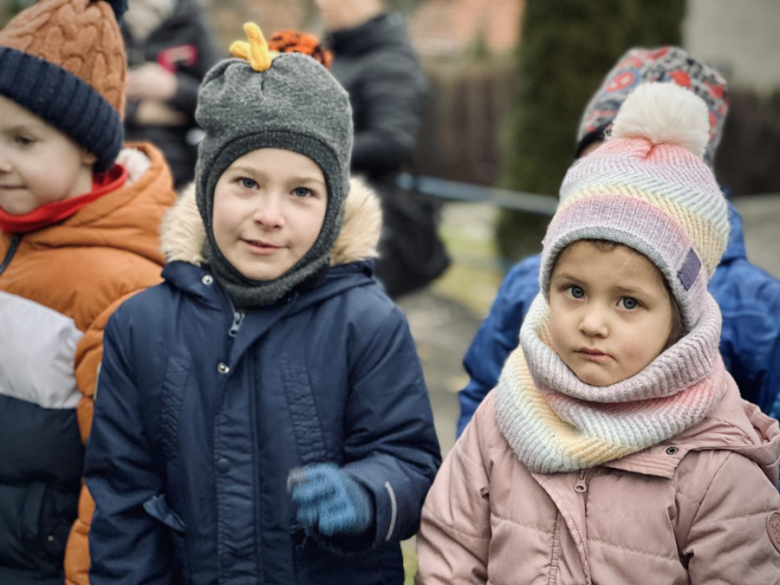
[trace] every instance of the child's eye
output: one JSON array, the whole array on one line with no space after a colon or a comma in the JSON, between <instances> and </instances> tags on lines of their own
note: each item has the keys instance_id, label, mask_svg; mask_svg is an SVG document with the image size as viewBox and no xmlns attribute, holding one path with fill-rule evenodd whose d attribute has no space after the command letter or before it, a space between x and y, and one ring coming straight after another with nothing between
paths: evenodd
<instances>
[{"instance_id":1,"label":"child's eye","mask_svg":"<svg viewBox=\"0 0 780 585\"><path fill-rule=\"evenodd\" d=\"M254 189L258 186L257 182L251 179L241 177L243 178L240 178L239 182L242 187L246 189Z\"/></svg>"},{"instance_id":2,"label":"child's eye","mask_svg":"<svg viewBox=\"0 0 780 585\"><path fill-rule=\"evenodd\" d=\"M28 146L34 143L36 141L35 140L29 137L21 135L17 135L14 140L18 145L23 146Z\"/></svg>"},{"instance_id":3,"label":"child's eye","mask_svg":"<svg viewBox=\"0 0 780 585\"><path fill-rule=\"evenodd\" d=\"M571 298L579 299L583 298L585 295L584 291L580 286L572 285L567 287L566 291Z\"/></svg>"},{"instance_id":4,"label":"child's eye","mask_svg":"<svg viewBox=\"0 0 780 585\"><path fill-rule=\"evenodd\" d=\"M629 297L624 297L619 301L619 305L624 309L629 310L633 310L639 307L640 303L636 299Z\"/></svg>"},{"instance_id":5,"label":"child's eye","mask_svg":"<svg viewBox=\"0 0 780 585\"><path fill-rule=\"evenodd\" d=\"M303 198L309 197L313 195L313 191L307 188L299 187L295 189L294 188L293 193L296 197Z\"/></svg>"}]
</instances>

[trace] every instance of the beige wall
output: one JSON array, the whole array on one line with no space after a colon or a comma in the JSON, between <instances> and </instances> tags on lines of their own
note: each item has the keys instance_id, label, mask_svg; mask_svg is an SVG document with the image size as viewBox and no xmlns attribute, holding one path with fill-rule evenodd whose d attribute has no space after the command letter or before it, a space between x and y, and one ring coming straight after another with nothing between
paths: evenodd
<instances>
[{"instance_id":1,"label":"beige wall","mask_svg":"<svg viewBox=\"0 0 780 585\"><path fill-rule=\"evenodd\" d=\"M694 57L722 70L732 87L749 88L765 94L780 88L780 0L688 0L688 13L683 30L685 47Z\"/></svg>"}]
</instances>

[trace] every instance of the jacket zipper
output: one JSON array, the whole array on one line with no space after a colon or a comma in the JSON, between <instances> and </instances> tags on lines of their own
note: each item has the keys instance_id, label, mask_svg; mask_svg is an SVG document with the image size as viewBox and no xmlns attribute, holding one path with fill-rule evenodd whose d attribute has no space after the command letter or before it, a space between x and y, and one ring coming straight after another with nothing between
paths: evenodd
<instances>
[{"instance_id":1,"label":"jacket zipper","mask_svg":"<svg viewBox=\"0 0 780 585\"><path fill-rule=\"evenodd\" d=\"M553 537L551 549L550 564L550 570L548 583L557 583L560 565L561 547L561 539L560 534L562 521L560 511L556 509L556 517L553 532Z\"/></svg>"},{"instance_id":2,"label":"jacket zipper","mask_svg":"<svg viewBox=\"0 0 780 585\"><path fill-rule=\"evenodd\" d=\"M587 542L588 523L587 519L588 515L588 506L587 495L588 487L587 483L588 469L581 469L578 473L578 477L573 490L578 493L580 497L579 502L581 505L585 523L582 527L582 537L583 542ZM587 559L581 552L580 554L585 574L586 583L593 585L592 576L590 573L589 564Z\"/></svg>"},{"instance_id":3,"label":"jacket zipper","mask_svg":"<svg viewBox=\"0 0 780 585\"><path fill-rule=\"evenodd\" d=\"M578 479L576 483L575 482L574 490L581 494L587 492L586 475L586 470L579 470Z\"/></svg>"},{"instance_id":4,"label":"jacket zipper","mask_svg":"<svg viewBox=\"0 0 780 585\"><path fill-rule=\"evenodd\" d=\"M233 316L233 321L228 333L231 338L235 338L237 335L243 322L245 315L245 313L238 311L235 306L232 299L229 298L230 305Z\"/></svg>"},{"instance_id":5,"label":"jacket zipper","mask_svg":"<svg viewBox=\"0 0 780 585\"><path fill-rule=\"evenodd\" d=\"M0 275L3 274L9 265L19 246L22 234L17 233L12 236L12 240L6 255L3 261L0 265Z\"/></svg>"},{"instance_id":6,"label":"jacket zipper","mask_svg":"<svg viewBox=\"0 0 780 585\"><path fill-rule=\"evenodd\" d=\"M582 500L582 504L584 513L587 518L588 513L587 508L588 508L587 495L588 488L587 481L587 469L579 470L577 482L575 483L574 490L578 493Z\"/></svg>"},{"instance_id":7,"label":"jacket zipper","mask_svg":"<svg viewBox=\"0 0 780 585\"><path fill-rule=\"evenodd\" d=\"M233 311L233 322L229 331L229 336L235 338L238 333L243 321L245 314L237 311Z\"/></svg>"}]
</instances>

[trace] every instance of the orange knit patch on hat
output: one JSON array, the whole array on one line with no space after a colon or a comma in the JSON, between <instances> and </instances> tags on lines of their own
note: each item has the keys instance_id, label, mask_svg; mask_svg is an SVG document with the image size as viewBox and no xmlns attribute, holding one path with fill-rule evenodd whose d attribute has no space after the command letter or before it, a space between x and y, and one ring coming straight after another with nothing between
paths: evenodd
<instances>
[{"instance_id":1,"label":"orange knit patch on hat","mask_svg":"<svg viewBox=\"0 0 780 585\"><path fill-rule=\"evenodd\" d=\"M332 53L324 48L321 44L318 38L312 35L294 30L285 30L274 33L269 42L269 48L282 53L293 52L297 52L311 56L321 63L324 67L329 68L333 58Z\"/></svg>"},{"instance_id":2,"label":"orange knit patch on hat","mask_svg":"<svg viewBox=\"0 0 780 585\"><path fill-rule=\"evenodd\" d=\"M42 0L15 17L0 33L0 46L7 47L41 58L75 75L93 87L120 115L124 116L127 69L123 39L112 6L108 2L88 0Z\"/></svg>"}]
</instances>

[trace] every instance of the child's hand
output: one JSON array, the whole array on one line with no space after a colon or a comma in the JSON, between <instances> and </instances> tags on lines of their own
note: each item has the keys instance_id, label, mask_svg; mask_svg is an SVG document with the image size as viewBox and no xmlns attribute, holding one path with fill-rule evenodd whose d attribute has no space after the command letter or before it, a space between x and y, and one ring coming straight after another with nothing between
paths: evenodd
<instances>
[{"instance_id":1,"label":"child's hand","mask_svg":"<svg viewBox=\"0 0 780 585\"><path fill-rule=\"evenodd\" d=\"M373 502L366 490L334 464L323 463L292 470L288 478L288 487L297 506L296 517L307 532L317 531L322 535L330 537L338 535L359 535L364 533L372 526L374 518Z\"/></svg>"}]
</instances>

